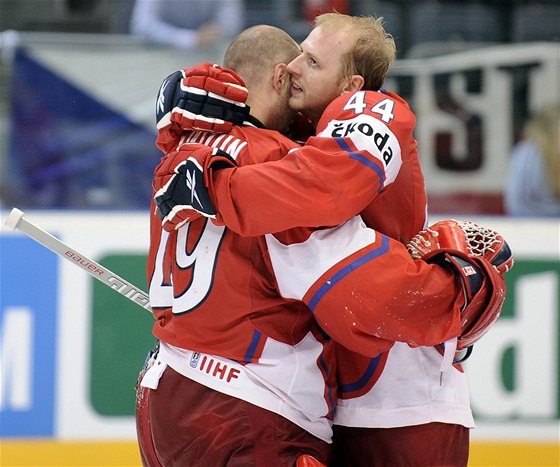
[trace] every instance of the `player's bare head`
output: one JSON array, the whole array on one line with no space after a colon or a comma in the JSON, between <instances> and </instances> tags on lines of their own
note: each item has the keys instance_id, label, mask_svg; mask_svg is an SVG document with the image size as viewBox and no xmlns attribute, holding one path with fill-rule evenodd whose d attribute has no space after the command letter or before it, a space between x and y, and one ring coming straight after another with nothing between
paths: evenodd
<instances>
[{"instance_id":1,"label":"player's bare head","mask_svg":"<svg viewBox=\"0 0 560 467\"><path fill-rule=\"evenodd\" d=\"M301 53L301 48L284 30L268 25L258 25L247 29L237 36L229 46L224 57L224 66L235 70L244 81L249 91L247 103L251 108L251 114L262 122L268 128L282 131L289 125L295 114L288 104L290 96L291 81L287 69L287 64Z\"/></svg>"},{"instance_id":2,"label":"player's bare head","mask_svg":"<svg viewBox=\"0 0 560 467\"><path fill-rule=\"evenodd\" d=\"M235 70L245 82L249 90L259 85L266 76L265 71L271 70L277 65L281 63L287 64L301 53L301 49L291 36L281 29L267 25L258 25L249 28L240 33L232 42L226 51L224 58L224 66Z\"/></svg>"},{"instance_id":3,"label":"player's bare head","mask_svg":"<svg viewBox=\"0 0 560 467\"><path fill-rule=\"evenodd\" d=\"M389 69L396 57L396 47L393 37L384 30L382 17L377 18L365 16L361 17L345 15L337 13L325 13L315 18L315 28L320 27L326 32L332 31L334 32L347 31L348 37L354 40L348 52L344 55L341 70L341 79L354 75L361 75L364 79L363 90L379 90L386 78Z\"/></svg>"}]
</instances>

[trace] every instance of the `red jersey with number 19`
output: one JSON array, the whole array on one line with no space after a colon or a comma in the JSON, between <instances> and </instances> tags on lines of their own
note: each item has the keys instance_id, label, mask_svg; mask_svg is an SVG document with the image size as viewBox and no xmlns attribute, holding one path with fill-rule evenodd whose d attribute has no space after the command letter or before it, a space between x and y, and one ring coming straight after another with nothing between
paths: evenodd
<instances>
[{"instance_id":1,"label":"red jersey with number 19","mask_svg":"<svg viewBox=\"0 0 560 467\"><path fill-rule=\"evenodd\" d=\"M150 299L157 320L152 332L161 342L160 359L183 375L213 389L244 400L282 415L321 439L330 442L332 431L330 426L335 403L336 388L333 359L325 355L324 340L307 308L302 301L281 297L271 266L264 237L255 238L241 237L230 230L202 219L189 223L170 233L165 231L152 205L149 259L147 267ZM295 145L276 132L252 127L235 128L229 135L197 132L184 134L178 152L186 149L192 143L218 147L229 153L241 163L250 164L258 161L252 157L265 147L273 161L281 157ZM167 174L160 172L166 160L177 155L177 151L170 151L156 170L155 187ZM179 141L170 136L169 147L178 147ZM297 382L305 380L306 384L302 387Z\"/></svg>"}]
</instances>

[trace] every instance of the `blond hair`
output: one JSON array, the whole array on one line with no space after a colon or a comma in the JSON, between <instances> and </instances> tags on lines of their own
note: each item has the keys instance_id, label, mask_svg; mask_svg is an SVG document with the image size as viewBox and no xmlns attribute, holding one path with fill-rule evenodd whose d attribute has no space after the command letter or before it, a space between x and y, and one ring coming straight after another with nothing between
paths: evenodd
<instances>
[{"instance_id":1,"label":"blond hair","mask_svg":"<svg viewBox=\"0 0 560 467\"><path fill-rule=\"evenodd\" d=\"M360 74L364 79L363 90L378 90L382 87L390 67L396 59L396 47L393 37L384 30L382 17L375 18L370 16L351 16L338 13L326 13L315 17L315 27L322 27L331 31L346 30L355 37L354 45L343 58L341 74L341 79Z\"/></svg>"},{"instance_id":2,"label":"blond hair","mask_svg":"<svg viewBox=\"0 0 560 467\"><path fill-rule=\"evenodd\" d=\"M260 84L265 75L264 71L269 70L281 63L288 64L301 53L301 49L291 36L281 29L267 25L258 25L249 28L240 33L231 43L226 51L224 58L224 67L230 68L236 71L244 81L247 87L251 89Z\"/></svg>"}]
</instances>

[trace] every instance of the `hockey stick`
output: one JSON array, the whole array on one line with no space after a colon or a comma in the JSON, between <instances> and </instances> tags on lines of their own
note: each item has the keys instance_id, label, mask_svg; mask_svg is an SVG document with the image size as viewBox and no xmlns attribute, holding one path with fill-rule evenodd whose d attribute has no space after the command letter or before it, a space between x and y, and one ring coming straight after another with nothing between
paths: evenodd
<instances>
[{"instance_id":1,"label":"hockey stick","mask_svg":"<svg viewBox=\"0 0 560 467\"><path fill-rule=\"evenodd\" d=\"M12 230L19 230L34 240L85 270L94 277L138 305L152 312L149 300L149 296L143 291L103 266L81 254L33 223L24 218L24 213L17 208L13 208L5 222L5 225Z\"/></svg>"}]
</instances>

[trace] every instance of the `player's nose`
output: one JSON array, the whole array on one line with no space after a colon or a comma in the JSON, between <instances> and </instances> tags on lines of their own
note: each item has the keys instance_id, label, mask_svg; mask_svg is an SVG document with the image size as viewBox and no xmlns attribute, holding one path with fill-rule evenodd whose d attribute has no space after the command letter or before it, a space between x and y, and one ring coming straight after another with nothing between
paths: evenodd
<instances>
[{"instance_id":1,"label":"player's nose","mask_svg":"<svg viewBox=\"0 0 560 467\"><path fill-rule=\"evenodd\" d=\"M300 76L301 65L302 55L299 55L299 56L292 60L287 66L287 70L291 75L296 76Z\"/></svg>"}]
</instances>

